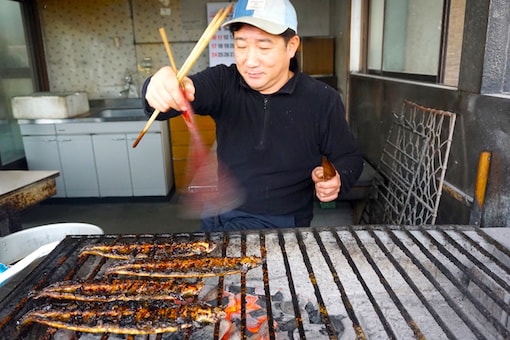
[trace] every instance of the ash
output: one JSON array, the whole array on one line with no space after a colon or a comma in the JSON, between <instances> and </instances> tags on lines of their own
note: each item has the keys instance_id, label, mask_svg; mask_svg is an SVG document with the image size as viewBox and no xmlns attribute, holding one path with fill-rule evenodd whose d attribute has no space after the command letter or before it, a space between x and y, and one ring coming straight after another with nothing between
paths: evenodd
<instances>
[{"instance_id":1,"label":"ash","mask_svg":"<svg viewBox=\"0 0 510 340\"><path fill-rule=\"evenodd\" d=\"M283 293L278 292L272 297L273 305L273 315L274 319L278 324L277 330L278 332L278 339L284 340L289 339L300 339L298 328L298 325L294 316L294 307L292 302L284 299ZM312 338L316 337L321 338L328 336L328 334L324 325L319 309L311 301L304 304L300 304L300 311L304 329L308 337ZM341 315L330 315L329 317L332 324L335 329L335 336L340 339L345 330L345 327L342 321L345 317Z\"/></svg>"}]
</instances>

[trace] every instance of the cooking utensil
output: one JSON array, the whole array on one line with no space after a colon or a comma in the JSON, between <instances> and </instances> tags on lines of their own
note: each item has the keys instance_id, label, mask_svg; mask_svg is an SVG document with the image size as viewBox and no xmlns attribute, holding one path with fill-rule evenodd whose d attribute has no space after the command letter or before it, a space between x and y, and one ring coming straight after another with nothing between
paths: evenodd
<instances>
[{"instance_id":1,"label":"cooking utensil","mask_svg":"<svg viewBox=\"0 0 510 340\"><path fill-rule=\"evenodd\" d=\"M160 34L164 44L170 64L173 70L177 73L177 69L175 61L172 53L164 27L161 27L159 30Z\"/></svg>"},{"instance_id":2,"label":"cooking utensil","mask_svg":"<svg viewBox=\"0 0 510 340\"><path fill-rule=\"evenodd\" d=\"M333 164L324 156L322 156L323 177L323 181L326 181L336 176L336 170Z\"/></svg>"},{"instance_id":3,"label":"cooking utensil","mask_svg":"<svg viewBox=\"0 0 510 340\"><path fill-rule=\"evenodd\" d=\"M181 82L199 57L200 55L207 46L210 40L219 28L232 9L232 4L230 4L226 7L219 10L200 38L188 57L177 74L177 79L179 83ZM131 147L135 148L151 126L152 124L159 114L159 110L155 110Z\"/></svg>"}]
</instances>

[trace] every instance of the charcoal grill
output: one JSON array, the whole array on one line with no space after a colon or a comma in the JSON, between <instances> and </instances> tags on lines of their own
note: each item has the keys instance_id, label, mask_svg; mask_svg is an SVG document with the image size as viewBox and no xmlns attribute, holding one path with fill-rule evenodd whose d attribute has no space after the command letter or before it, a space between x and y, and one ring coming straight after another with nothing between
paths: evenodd
<instances>
[{"instance_id":1,"label":"charcoal grill","mask_svg":"<svg viewBox=\"0 0 510 340\"><path fill-rule=\"evenodd\" d=\"M510 232L505 228L482 229L469 226L373 226L327 227L241 232L140 235L120 235L68 236L27 277L0 302L0 339L77 339L218 339L222 322L189 331L143 337L137 336L101 335L81 333L75 334L33 324L19 331L16 326L17 321L39 302L27 297L28 293L61 280L98 278L112 261L92 256L78 258L81 247L90 243L147 240L162 242L179 239L186 240L207 239L219 243L215 255L230 256L257 255L265 259L262 266L241 274L207 279L205 291L201 298L215 300L221 305L225 303L225 296L238 296L240 302L239 319L233 324L235 329L230 338L309 339L510 339L510 322L508 318L510 310L510 250L494 238L509 240ZM253 317L259 318L263 313L268 321L255 331L251 323ZM254 296L260 307L253 316L248 304Z\"/></svg>"}]
</instances>

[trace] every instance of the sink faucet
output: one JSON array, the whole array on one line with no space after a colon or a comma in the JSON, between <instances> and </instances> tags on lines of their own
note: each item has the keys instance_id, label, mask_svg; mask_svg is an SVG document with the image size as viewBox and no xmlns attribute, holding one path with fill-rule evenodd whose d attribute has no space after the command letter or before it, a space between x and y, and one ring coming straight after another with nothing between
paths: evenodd
<instances>
[{"instance_id":1,"label":"sink faucet","mask_svg":"<svg viewBox=\"0 0 510 340\"><path fill-rule=\"evenodd\" d=\"M119 92L119 96L126 98L138 98L138 95L136 87L133 81L133 77L130 73L124 78L125 80L125 85L124 89Z\"/></svg>"}]
</instances>

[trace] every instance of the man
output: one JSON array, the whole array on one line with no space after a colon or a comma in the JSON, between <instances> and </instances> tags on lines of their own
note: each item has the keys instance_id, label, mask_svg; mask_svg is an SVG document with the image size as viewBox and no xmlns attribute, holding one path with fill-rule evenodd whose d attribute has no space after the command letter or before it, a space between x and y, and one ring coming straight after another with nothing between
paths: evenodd
<instances>
[{"instance_id":1,"label":"man","mask_svg":"<svg viewBox=\"0 0 510 340\"><path fill-rule=\"evenodd\" d=\"M323 83L299 72L295 57L300 41L297 31L297 15L289 0L240 0L235 8L232 19L224 24L233 32L235 64L230 66L221 65L210 68L191 76L183 81L184 92L170 67L163 67L144 83L146 114L150 115L156 108L161 112L157 118L161 120L176 116L186 109L186 100L190 101L195 113L210 115L216 123L217 153L219 163L224 166L240 185L245 193L245 200L239 207L202 220L201 227L202 231L298 227L309 226L313 216L313 193L322 202L334 201L340 194L347 193L361 173L363 160L345 119L344 106L337 91ZM337 168L336 176L328 180L322 179L321 155L326 156Z\"/></svg>"}]
</instances>

